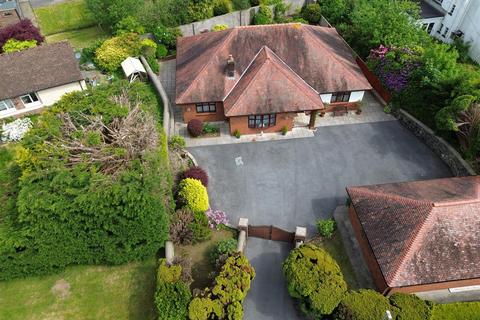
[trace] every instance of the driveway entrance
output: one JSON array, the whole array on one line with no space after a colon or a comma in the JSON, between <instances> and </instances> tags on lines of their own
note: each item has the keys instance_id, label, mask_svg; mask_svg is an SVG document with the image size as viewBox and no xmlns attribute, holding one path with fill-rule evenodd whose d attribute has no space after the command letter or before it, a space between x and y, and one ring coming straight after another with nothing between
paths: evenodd
<instances>
[{"instance_id":1,"label":"driveway entrance","mask_svg":"<svg viewBox=\"0 0 480 320\"><path fill-rule=\"evenodd\" d=\"M289 232L279 228L272 226L274 225L266 226L252 226L248 225L248 236L251 237L261 238L269 240L277 241L281 241L293 244L295 237L295 232Z\"/></svg>"}]
</instances>

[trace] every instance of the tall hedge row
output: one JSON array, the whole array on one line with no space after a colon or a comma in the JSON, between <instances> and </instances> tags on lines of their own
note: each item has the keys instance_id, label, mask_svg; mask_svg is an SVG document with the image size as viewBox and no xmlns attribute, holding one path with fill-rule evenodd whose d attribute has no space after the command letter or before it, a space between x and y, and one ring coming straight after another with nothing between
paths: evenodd
<instances>
[{"instance_id":1,"label":"tall hedge row","mask_svg":"<svg viewBox=\"0 0 480 320\"><path fill-rule=\"evenodd\" d=\"M118 264L147 257L156 253L166 239L168 224L166 208L171 202L169 171L166 152L166 141L158 125L159 113L156 95L144 84L119 82L107 87L101 87L91 91L74 93L66 96L48 111L41 115L33 128L19 144L9 145L0 152L0 267L0 280L55 272L71 264ZM128 96L129 101L138 101L146 120L153 116L158 132L153 133L149 148L132 152L125 147L104 141L110 135L100 130L69 130L69 120L79 128L90 126L97 121L102 121L111 128L125 119L135 121L124 102L115 101L116 96ZM98 150L93 156L88 153L92 148Z\"/></svg>"}]
</instances>

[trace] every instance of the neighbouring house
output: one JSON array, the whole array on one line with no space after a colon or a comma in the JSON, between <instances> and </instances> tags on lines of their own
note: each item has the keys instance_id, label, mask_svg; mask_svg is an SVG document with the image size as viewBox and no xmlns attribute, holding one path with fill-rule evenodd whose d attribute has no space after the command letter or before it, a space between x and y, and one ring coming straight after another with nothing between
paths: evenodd
<instances>
[{"instance_id":1,"label":"neighbouring house","mask_svg":"<svg viewBox=\"0 0 480 320\"><path fill-rule=\"evenodd\" d=\"M2 28L8 25L13 24L19 22L22 17L22 13L19 5L17 0L0 0L0 28Z\"/></svg>"},{"instance_id":2,"label":"neighbouring house","mask_svg":"<svg viewBox=\"0 0 480 320\"><path fill-rule=\"evenodd\" d=\"M386 295L397 292L412 293L433 293L438 290L456 292L480 289L480 176L470 177L451 178L346 188L351 201L349 216L357 239L378 290Z\"/></svg>"},{"instance_id":3,"label":"neighbouring house","mask_svg":"<svg viewBox=\"0 0 480 320\"><path fill-rule=\"evenodd\" d=\"M372 88L355 61L352 51L334 28L291 23L285 24L254 26L247 26L181 38L177 39L176 82L176 106L182 109L184 123L194 119L199 119L205 122L220 121L228 121L231 133L249 134L280 131L285 128L291 131L296 115L304 113L310 114L310 128L314 127L317 113L330 112L336 108L356 109L363 98L365 91Z\"/></svg>"},{"instance_id":4,"label":"neighbouring house","mask_svg":"<svg viewBox=\"0 0 480 320\"><path fill-rule=\"evenodd\" d=\"M74 50L67 41L58 43L41 45L37 47L18 52L0 55L0 118L16 116L37 111L42 108L54 104L66 93L86 89L86 85L79 68L78 63L74 56Z\"/></svg>"},{"instance_id":5,"label":"neighbouring house","mask_svg":"<svg viewBox=\"0 0 480 320\"><path fill-rule=\"evenodd\" d=\"M480 63L480 38L479 34L480 26L480 1L476 0L420 0L421 16L421 23L430 35L446 43L452 43L455 38L461 38L462 40L471 44L469 54L472 59Z\"/></svg>"}]
</instances>

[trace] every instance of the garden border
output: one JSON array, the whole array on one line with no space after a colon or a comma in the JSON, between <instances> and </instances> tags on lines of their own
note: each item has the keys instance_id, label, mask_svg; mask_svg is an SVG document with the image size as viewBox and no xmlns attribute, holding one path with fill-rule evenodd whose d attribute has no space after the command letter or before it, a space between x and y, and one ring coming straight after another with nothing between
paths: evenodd
<instances>
[{"instance_id":1,"label":"garden border","mask_svg":"<svg viewBox=\"0 0 480 320\"><path fill-rule=\"evenodd\" d=\"M394 112L395 117L408 129L423 142L435 152L447 165L455 176L459 177L466 176L475 176L476 172L472 168L462 157L457 150L454 149L450 144L440 137L435 134L434 131L403 109L400 109Z\"/></svg>"}]
</instances>

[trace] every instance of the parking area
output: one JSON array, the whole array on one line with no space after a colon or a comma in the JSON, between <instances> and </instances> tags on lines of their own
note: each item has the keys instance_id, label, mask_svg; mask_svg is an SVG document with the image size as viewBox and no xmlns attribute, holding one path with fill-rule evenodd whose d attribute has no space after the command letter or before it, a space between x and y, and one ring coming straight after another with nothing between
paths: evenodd
<instances>
[{"instance_id":1,"label":"parking area","mask_svg":"<svg viewBox=\"0 0 480 320\"><path fill-rule=\"evenodd\" d=\"M188 148L200 165L206 169L210 177L209 192L212 208L226 211L232 224L236 224L241 216L249 219L251 225L273 225L291 231L297 226L305 226L313 233L315 219L331 217L334 209L346 201L345 186L385 183L446 177L451 175L450 170L433 152L397 121L378 122L348 125L319 127L312 138L208 146Z\"/></svg>"}]
</instances>

